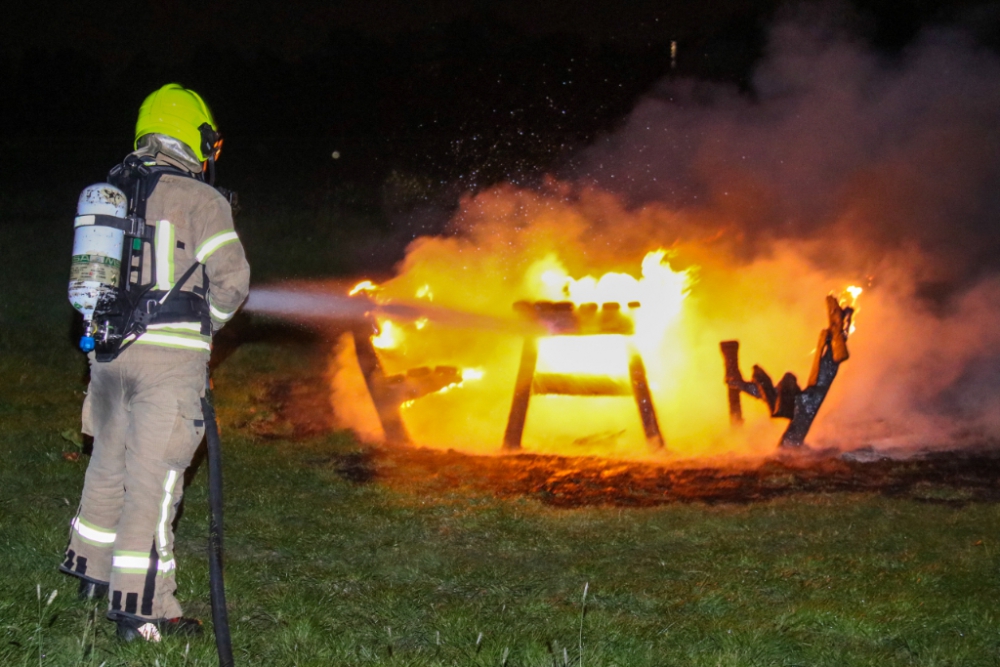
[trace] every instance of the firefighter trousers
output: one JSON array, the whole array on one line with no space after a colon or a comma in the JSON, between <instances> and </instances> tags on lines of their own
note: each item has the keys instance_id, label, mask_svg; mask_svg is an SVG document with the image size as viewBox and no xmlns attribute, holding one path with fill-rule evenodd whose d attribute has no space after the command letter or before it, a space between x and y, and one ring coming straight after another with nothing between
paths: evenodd
<instances>
[{"instance_id":1,"label":"firefighter trousers","mask_svg":"<svg viewBox=\"0 0 1000 667\"><path fill-rule=\"evenodd\" d=\"M183 614L174 594L176 590L173 523L183 490L184 474L205 432L202 408L208 356L205 352L133 345L111 362L96 362L91 354L91 380L83 408L83 432L94 437L93 453L86 473L80 506L71 524L70 539L61 570L95 583L109 584L109 616L147 620L176 618Z\"/></svg>"}]
</instances>

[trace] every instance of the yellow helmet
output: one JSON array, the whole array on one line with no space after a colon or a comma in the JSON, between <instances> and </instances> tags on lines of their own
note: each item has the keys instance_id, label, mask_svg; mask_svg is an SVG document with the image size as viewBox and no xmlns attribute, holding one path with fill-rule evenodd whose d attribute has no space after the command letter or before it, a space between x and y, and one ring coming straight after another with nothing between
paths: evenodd
<instances>
[{"instance_id":1,"label":"yellow helmet","mask_svg":"<svg viewBox=\"0 0 1000 667\"><path fill-rule=\"evenodd\" d=\"M136 125L135 140L136 149L141 136L154 133L166 135L183 142L192 149L199 160L203 162L211 158L217 158L221 147L221 138L210 110L201 97L195 92L171 82L150 94L143 102L140 108Z\"/></svg>"}]
</instances>

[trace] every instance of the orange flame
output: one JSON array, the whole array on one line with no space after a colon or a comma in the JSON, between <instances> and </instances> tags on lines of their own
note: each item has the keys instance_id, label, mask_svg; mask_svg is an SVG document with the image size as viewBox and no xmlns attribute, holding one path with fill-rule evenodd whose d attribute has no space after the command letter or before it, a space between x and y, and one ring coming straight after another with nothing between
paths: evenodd
<instances>
[{"instance_id":1,"label":"orange flame","mask_svg":"<svg viewBox=\"0 0 1000 667\"><path fill-rule=\"evenodd\" d=\"M740 339L744 375L757 362L777 378L787 370L806 376L817 331L826 325L823 297L833 289L855 308L862 289L840 278L819 273L798 250L778 244L768 258L746 266L713 245L656 243L654 230L644 250L633 231L666 229L672 214L664 211L627 211L613 199L596 194L596 201L573 202L503 187L465 201L456 224L462 235L415 240L396 277L379 286L364 280L351 293L365 292L380 305L417 302L491 318L492 326L438 321L433 315L405 321L377 314L378 335L372 339L387 375L419 367L459 367L463 381L406 402L400 412L410 437L416 444L486 453L500 451L525 335L538 335L512 309L515 301L568 301L575 305L615 303L634 328L633 334L546 335L539 338L537 373L600 376L628 386L630 345L642 356L660 427L672 456L695 456L772 451L786 422L770 419L764 405L744 396L746 427L738 433L729 427L720 340ZM644 458L650 454L633 396L537 395L531 398L523 440L524 451ZM351 391L349 354L340 351L334 386L335 408L344 423L367 437L380 437L374 408L361 406L362 392ZM619 221L630 233L622 237L590 238L587 229L589 215Z\"/></svg>"}]
</instances>

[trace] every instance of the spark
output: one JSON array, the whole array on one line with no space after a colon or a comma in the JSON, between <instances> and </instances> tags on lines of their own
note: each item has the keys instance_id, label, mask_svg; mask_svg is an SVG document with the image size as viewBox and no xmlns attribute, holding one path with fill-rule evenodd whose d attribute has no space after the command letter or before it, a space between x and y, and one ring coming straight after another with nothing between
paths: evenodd
<instances>
[{"instance_id":1,"label":"spark","mask_svg":"<svg viewBox=\"0 0 1000 667\"><path fill-rule=\"evenodd\" d=\"M467 368L462 370L462 382L479 380L483 378L485 374L484 370L480 368Z\"/></svg>"},{"instance_id":2,"label":"spark","mask_svg":"<svg viewBox=\"0 0 1000 667\"><path fill-rule=\"evenodd\" d=\"M416 290L416 298L425 298L429 301L433 301L433 293L431 288L429 284L426 284Z\"/></svg>"},{"instance_id":3,"label":"spark","mask_svg":"<svg viewBox=\"0 0 1000 667\"><path fill-rule=\"evenodd\" d=\"M372 344L379 349L391 349L396 347L399 343L401 331L391 320L385 320L380 323L380 330L378 334L372 337Z\"/></svg>"},{"instance_id":4,"label":"spark","mask_svg":"<svg viewBox=\"0 0 1000 667\"><path fill-rule=\"evenodd\" d=\"M369 280L364 280L356 285L349 291L348 296L354 296L361 292L375 292L380 290L380 287Z\"/></svg>"}]
</instances>

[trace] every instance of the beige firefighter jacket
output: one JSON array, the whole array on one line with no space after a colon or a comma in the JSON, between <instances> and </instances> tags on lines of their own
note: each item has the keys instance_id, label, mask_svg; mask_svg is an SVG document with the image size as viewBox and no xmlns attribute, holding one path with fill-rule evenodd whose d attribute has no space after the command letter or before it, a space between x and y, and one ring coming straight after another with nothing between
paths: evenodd
<instances>
[{"instance_id":1,"label":"beige firefighter jacket","mask_svg":"<svg viewBox=\"0 0 1000 667\"><path fill-rule=\"evenodd\" d=\"M148 270L153 264L146 258L147 275L142 276L142 283L152 282L155 290L169 291L195 262L203 264L208 286L206 298L211 316L211 332L203 330L200 322L174 322L167 324L151 324L143 334L136 339L135 344L210 352L211 348L211 333L218 330L231 319L248 294L250 272L243 248L234 228L231 208L227 200L216 189L201 181L180 175L164 174L147 200L145 218L148 225L154 226L155 276ZM179 289L183 291L201 291L203 282L202 271L197 268ZM182 165L160 153L155 156L157 164Z\"/></svg>"}]
</instances>

